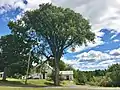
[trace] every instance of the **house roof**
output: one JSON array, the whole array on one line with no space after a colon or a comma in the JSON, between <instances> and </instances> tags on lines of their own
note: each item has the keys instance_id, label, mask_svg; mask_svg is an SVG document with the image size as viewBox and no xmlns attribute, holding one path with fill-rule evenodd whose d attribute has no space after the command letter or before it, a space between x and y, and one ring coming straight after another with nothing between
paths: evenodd
<instances>
[{"instance_id":1,"label":"house roof","mask_svg":"<svg viewBox=\"0 0 120 90\"><path fill-rule=\"evenodd\" d=\"M46 65L42 67L47 67L52 70L53 70L53 66L52 68L47 62L43 64ZM41 66L41 64L39 64L35 67L37 67Z\"/></svg>"},{"instance_id":2,"label":"house roof","mask_svg":"<svg viewBox=\"0 0 120 90\"><path fill-rule=\"evenodd\" d=\"M73 74L73 71L60 71L60 74L69 75L69 74Z\"/></svg>"}]
</instances>

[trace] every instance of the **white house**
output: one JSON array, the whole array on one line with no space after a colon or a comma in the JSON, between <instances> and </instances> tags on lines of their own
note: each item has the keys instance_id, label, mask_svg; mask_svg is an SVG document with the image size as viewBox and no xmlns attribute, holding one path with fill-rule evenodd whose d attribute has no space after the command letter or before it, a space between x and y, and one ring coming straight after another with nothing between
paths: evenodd
<instances>
[{"instance_id":1,"label":"white house","mask_svg":"<svg viewBox=\"0 0 120 90\"><path fill-rule=\"evenodd\" d=\"M50 74L52 74L53 69L49 64L45 63L43 67L40 69L43 69L39 71L42 71L40 73L36 73L36 72L31 73L29 77L33 78L34 79L47 79L48 78ZM38 64L37 67L39 66Z\"/></svg>"},{"instance_id":2,"label":"white house","mask_svg":"<svg viewBox=\"0 0 120 90\"><path fill-rule=\"evenodd\" d=\"M54 73L54 69L47 63L46 62L42 69L42 71L45 71L43 72L38 73L34 72L31 74L30 75L31 78L36 79L46 79L50 77L48 76L52 74L53 71ZM73 71L60 71L59 73L61 78L64 80L73 80ZM38 64L37 66L39 66Z\"/></svg>"},{"instance_id":3,"label":"white house","mask_svg":"<svg viewBox=\"0 0 120 90\"><path fill-rule=\"evenodd\" d=\"M73 71L60 71L60 75L63 80L73 80Z\"/></svg>"}]
</instances>

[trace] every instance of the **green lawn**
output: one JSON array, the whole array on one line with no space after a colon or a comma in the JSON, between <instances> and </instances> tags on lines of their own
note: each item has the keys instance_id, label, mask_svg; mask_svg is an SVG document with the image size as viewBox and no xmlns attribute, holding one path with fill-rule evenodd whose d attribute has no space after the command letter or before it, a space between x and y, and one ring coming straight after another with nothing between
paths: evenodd
<instances>
[{"instance_id":1,"label":"green lawn","mask_svg":"<svg viewBox=\"0 0 120 90\"><path fill-rule=\"evenodd\" d=\"M27 85L23 84L25 83L24 80L16 79L8 78L6 82L5 80L5 82L0 80L0 86L11 86L24 87L38 87L49 86L53 85L53 82L51 81L43 80L39 79L41 80L34 79L36 80L31 79L27 81ZM0 88L0 90L1 90L1 89Z\"/></svg>"},{"instance_id":2,"label":"green lawn","mask_svg":"<svg viewBox=\"0 0 120 90\"><path fill-rule=\"evenodd\" d=\"M9 81L6 82L0 81L0 90L73 90L73 89L68 87L69 88L65 87L61 87L59 88L53 87L55 88L52 87L51 89L51 86L53 86L53 82L44 80L31 80L33 79L28 80L28 85L26 85L25 86L24 81L18 79L14 79L8 78L7 80ZM73 83L68 81L63 81L61 84L61 86L71 85L70 84L72 85ZM74 89L76 90L80 90L81 89ZM81 90L86 90L87 89L83 89ZM49 87L47 87L48 85Z\"/></svg>"},{"instance_id":3,"label":"green lawn","mask_svg":"<svg viewBox=\"0 0 120 90\"><path fill-rule=\"evenodd\" d=\"M29 85L34 86L53 86L53 81L49 81L42 79L30 79L26 82L28 82L28 87ZM0 81L0 85L2 84L5 85L7 84L10 85L8 84L13 85L25 85L24 82L24 80L11 78L7 78L7 82L5 82L1 81L1 78ZM69 86L74 85L76 84L72 81L61 81L60 85L63 86Z\"/></svg>"},{"instance_id":4,"label":"green lawn","mask_svg":"<svg viewBox=\"0 0 120 90\"><path fill-rule=\"evenodd\" d=\"M44 80L40 79L39 80L37 79L33 79L35 80L31 79L30 80L29 78L28 83L27 85L24 84L24 80L11 78L7 78L7 81L5 82L1 81L1 78L0 81L0 90L73 90L74 89L64 88L66 89L60 88L55 89L57 88L50 88L48 89L47 86L51 87L52 85L53 87L53 82L51 81ZM61 84L61 86L69 86L74 85L74 83L69 81L62 81Z\"/></svg>"},{"instance_id":5,"label":"green lawn","mask_svg":"<svg viewBox=\"0 0 120 90\"><path fill-rule=\"evenodd\" d=\"M53 82L44 80L39 79L41 80L31 80L33 79L28 80L28 85L25 85L23 80L18 79L8 78L6 82L0 81L0 90L120 90L120 88L112 88L98 87L84 86L75 86L75 85L74 83L69 81L65 81L61 82L61 86L63 87L55 87L51 86L53 85Z\"/></svg>"}]
</instances>

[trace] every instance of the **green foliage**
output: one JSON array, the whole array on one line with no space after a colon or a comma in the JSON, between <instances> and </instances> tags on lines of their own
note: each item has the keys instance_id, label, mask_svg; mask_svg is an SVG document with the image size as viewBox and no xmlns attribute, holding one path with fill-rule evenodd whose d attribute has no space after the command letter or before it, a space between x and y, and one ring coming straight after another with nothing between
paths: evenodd
<instances>
[{"instance_id":1,"label":"green foliage","mask_svg":"<svg viewBox=\"0 0 120 90\"><path fill-rule=\"evenodd\" d=\"M108 72L110 77L112 80L113 81L120 81L120 77L119 79L120 75L120 64L116 64L112 65L112 66L108 68Z\"/></svg>"},{"instance_id":2,"label":"green foliage","mask_svg":"<svg viewBox=\"0 0 120 90\"><path fill-rule=\"evenodd\" d=\"M74 72L74 69L71 65L67 64L66 65L65 71L66 70L73 70Z\"/></svg>"},{"instance_id":3,"label":"green foliage","mask_svg":"<svg viewBox=\"0 0 120 90\"><path fill-rule=\"evenodd\" d=\"M66 67L66 64L61 60L60 59L59 64L60 71L64 71Z\"/></svg>"},{"instance_id":4,"label":"green foliage","mask_svg":"<svg viewBox=\"0 0 120 90\"><path fill-rule=\"evenodd\" d=\"M60 60L59 63L59 67L61 72L62 71L66 70L67 66L64 62L65 61ZM53 67L54 67L54 60L52 59L48 61L50 66Z\"/></svg>"},{"instance_id":5,"label":"green foliage","mask_svg":"<svg viewBox=\"0 0 120 90\"><path fill-rule=\"evenodd\" d=\"M113 65L108 67L108 69L103 71L104 70L97 70L97 73L95 69L95 71L93 71L95 77L94 77L93 81L88 82L88 84L93 85L102 86L106 86L104 87L109 86L120 86L120 64L113 64Z\"/></svg>"},{"instance_id":6,"label":"green foliage","mask_svg":"<svg viewBox=\"0 0 120 90\"><path fill-rule=\"evenodd\" d=\"M106 71L107 70L102 70L88 71L84 71L74 70L74 76L76 84L87 84L95 86L103 86L103 82L104 83L110 79L108 79L104 80L103 76L104 78Z\"/></svg>"},{"instance_id":7,"label":"green foliage","mask_svg":"<svg viewBox=\"0 0 120 90\"><path fill-rule=\"evenodd\" d=\"M111 80L108 84L110 85L108 86L120 86L120 64L114 64L108 68L106 76L107 75Z\"/></svg>"},{"instance_id":8,"label":"green foliage","mask_svg":"<svg viewBox=\"0 0 120 90\"><path fill-rule=\"evenodd\" d=\"M109 76L109 73L107 73L105 77L104 75L103 79L102 77L100 83L99 81L99 86L105 86L103 87L111 86L113 85L110 85L111 80Z\"/></svg>"},{"instance_id":9,"label":"green foliage","mask_svg":"<svg viewBox=\"0 0 120 90\"><path fill-rule=\"evenodd\" d=\"M94 76L104 76L106 72L106 70L96 70L93 72Z\"/></svg>"},{"instance_id":10,"label":"green foliage","mask_svg":"<svg viewBox=\"0 0 120 90\"><path fill-rule=\"evenodd\" d=\"M15 77L21 75L25 75L26 73L26 69L28 57L28 54L31 48L29 43L25 43L21 37L13 36L11 33L10 35L2 36L0 40L0 44L2 51L1 55L0 56L0 69L2 72L4 68L7 67L8 67L8 74L7 72L8 76L12 77L10 76ZM37 59L32 55L34 54L32 54L30 66L32 66L32 61Z\"/></svg>"},{"instance_id":11,"label":"green foliage","mask_svg":"<svg viewBox=\"0 0 120 90\"><path fill-rule=\"evenodd\" d=\"M83 72L85 73L88 83L89 81L93 81L93 77L94 75L92 71L87 71Z\"/></svg>"},{"instance_id":12,"label":"green foliage","mask_svg":"<svg viewBox=\"0 0 120 90\"><path fill-rule=\"evenodd\" d=\"M74 72L75 83L78 85L84 85L87 81L87 79L84 73L78 70Z\"/></svg>"}]
</instances>

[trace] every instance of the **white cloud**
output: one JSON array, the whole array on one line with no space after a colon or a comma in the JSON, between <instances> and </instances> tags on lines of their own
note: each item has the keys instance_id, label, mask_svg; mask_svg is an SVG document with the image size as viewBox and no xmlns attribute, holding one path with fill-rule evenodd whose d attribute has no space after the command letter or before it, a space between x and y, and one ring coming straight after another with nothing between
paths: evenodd
<instances>
[{"instance_id":1,"label":"white cloud","mask_svg":"<svg viewBox=\"0 0 120 90\"><path fill-rule=\"evenodd\" d=\"M67 58L63 57L60 59L63 60L66 64L75 65L80 61L77 60L68 60Z\"/></svg>"},{"instance_id":2,"label":"white cloud","mask_svg":"<svg viewBox=\"0 0 120 90\"><path fill-rule=\"evenodd\" d=\"M79 54L76 56L78 59L79 60L102 60L111 59L112 58L109 54L100 52L101 51L97 51L91 50L92 51L81 53L83 54Z\"/></svg>"},{"instance_id":3,"label":"white cloud","mask_svg":"<svg viewBox=\"0 0 120 90\"><path fill-rule=\"evenodd\" d=\"M74 68L79 69L84 71L88 70L89 72L89 70L104 69L109 68L107 67L113 64L119 63L120 61L120 56L119 56L110 55L117 52L119 52L120 49L116 49L112 51L111 50L111 54L107 53L104 53L100 51L90 50L92 51L82 53L75 56L77 58L73 60L69 60L64 57L65 58L62 58L63 61L68 64L72 65Z\"/></svg>"},{"instance_id":4,"label":"white cloud","mask_svg":"<svg viewBox=\"0 0 120 90\"><path fill-rule=\"evenodd\" d=\"M120 40L116 39L114 40L112 41L114 42L120 42Z\"/></svg>"},{"instance_id":5,"label":"white cloud","mask_svg":"<svg viewBox=\"0 0 120 90\"><path fill-rule=\"evenodd\" d=\"M79 69L79 60L74 60L76 59L72 60L73 59L69 60L67 58L63 57L62 56L61 60L65 61L63 62L70 65L76 69Z\"/></svg>"},{"instance_id":6,"label":"white cloud","mask_svg":"<svg viewBox=\"0 0 120 90\"><path fill-rule=\"evenodd\" d=\"M107 66L114 63L115 65L116 61L115 63L116 60L106 60L101 62L100 61L99 65L105 65L106 63Z\"/></svg>"},{"instance_id":7,"label":"white cloud","mask_svg":"<svg viewBox=\"0 0 120 90\"><path fill-rule=\"evenodd\" d=\"M110 67L112 64L116 64L115 60L105 60L107 61L102 61L99 63L95 62L91 62L83 64L80 64L79 67L80 70L84 70L84 71L88 70L89 71L90 70L91 71L99 69L107 69L109 65ZM118 61L118 63L119 63L119 62Z\"/></svg>"},{"instance_id":8,"label":"white cloud","mask_svg":"<svg viewBox=\"0 0 120 90\"><path fill-rule=\"evenodd\" d=\"M110 52L111 55L118 56L120 57L120 48L112 50Z\"/></svg>"},{"instance_id":9,"label":"white cloud","mask_svg":"<svg viewBox=\"0 0 120 90\"><path fill-rule=\"evenodd\" d=\"M104 53L100 51L90 50L92 51L82 53L77 55L76 56L77 59L74 61L77 63L73 64L74 67L79 69L82 70L90 70L101 69L105 69L109 66L113 64L118 63L120 62L120 48L116 49L115 49L111 51L108 53ZM71 62L72 64L72 61Z\"/></svg>"},{"instance_id":10,"label":"white cloud","mask_svg":"<svg viewBox=\"0 0 120 90\"><path fill-rule=\"evenodd\" d=\"M120 12L119 8L120 10L119 4L115 1L117 0L96 0L96 2L92 1L91 0L91 4L90 8L89 8L86 7L88 7L86 3L86 6L84 6L88 9L85 10L83 14L90 19L90 20L92 24L92 29L96 31L96 30L98 31L102 28L109 28L114 29L119 32L120 32L119 24L120 20L120 16L119 16L118 12ZM89 10L89 14L88 12Z\"/></svg>"},{"instance_id":11,"label":"white cloud","mask_svg":"<svg viewBox=\"0 0 120 90\"><path fill-rule=\"evenodd\" d=\"M77 58L73 60L68 60L67 58L63 57L62 58L63 61L67 64L68 64L72 65L75 69L79 69L84 71L89 70L87 71L91 70L100 69L104 69L108 67L108 66L116 63L120 61L116 61L114 57L115 56L109 55L111 54L100 52L102 51L98 51L90 50L92 51L82 53L75 56Z\"/></svg>"}]
</instances>

